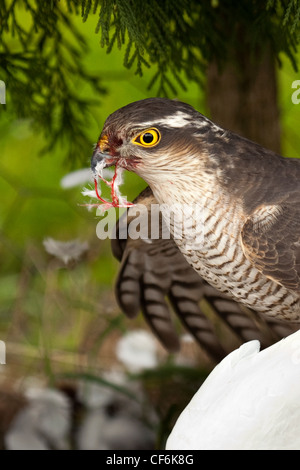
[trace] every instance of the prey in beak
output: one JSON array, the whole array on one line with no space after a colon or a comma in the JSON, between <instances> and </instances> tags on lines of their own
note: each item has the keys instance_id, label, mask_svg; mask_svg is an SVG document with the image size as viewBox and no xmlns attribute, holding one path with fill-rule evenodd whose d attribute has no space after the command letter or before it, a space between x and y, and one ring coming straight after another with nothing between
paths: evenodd
<instances>
[{"instance_id":1,"label":"prey in beak","mask_svg":"<svg viewBox=\"0 0 300 470\"><path fill-rule=\"evenodd\" d=\"M103 170L103 169L116 164L117 158L110 155L110 147L108 141L108 136L104 134L100 139L96 145L95 149L92 156L91 163L91 168L94 176L97 176L97 169Z\"/></svg>"},{"instance_id":2,"label":"prey in beak","mask_svg":"<svg viewBox=\"0 0 300 470\"><path fill-rule=\"evenodd\" d=\"M107 135L103 135L97 143L91 159L91 168L94 176L95 194L100 203L99 205L103 204L103 209L105 210L112 207L131 207L133 204L129 202L121 195L119 188L123 181L122 174L124 170L118 163L118 157L111 154L115 152L110 148ZM111 202L101 197L101 193L100 189L99 180L111 188ZM115 166L114 175L110 181L103 177L103 170L111 166Z\"/></svg>"}]
</instances>

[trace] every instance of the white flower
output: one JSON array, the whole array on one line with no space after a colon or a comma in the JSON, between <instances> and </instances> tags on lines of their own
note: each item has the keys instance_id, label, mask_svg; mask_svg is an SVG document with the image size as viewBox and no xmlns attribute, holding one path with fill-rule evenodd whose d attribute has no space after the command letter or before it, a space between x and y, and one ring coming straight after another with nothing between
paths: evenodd
<instances>
[{"instance_id":1,"label":"white flower","mask_svg":"<svg viewBox=\"0 0 300 470\"><path fill-rule=\"evenodd\" d=\"M47 252L52 255L62 260L66 264L73 260L77 261L81 257L84 252L88 250L89 247L88 242L81 242L77 239L72 240L64 242L63 241L59 241L49 237L43 241L44 246Z\"/></svg>"},{"instance_id":2,"label":"white flower","mask_svg":"<svg viewBox=\"0 0 300 470\"><path fill-rule=\"evenodd\" d=\"M151 334L144 330L135 330L124 335L117 344L116 353L118 358L130 372L139 372L145 369L156 367L158 363L156 342Z\"/></svg>"},{"instance_id":3,"label":"white flower","mask_svg":"<svg viewBox=\"0 0 300 470\"><path fill-rule=\"evenodd\" d=\"M101 383L101 379L99 382L95 382L85 381L79 382L78 393L78 397L80 401L88 408L92 409L100 407L105 406L111 401L112 397L120 393L116 391L113 388ZM120 371L112 370L102 374L102 378L107 382L121 387L128 388L128 380L124 373Z\"/></svg>"},{"instance_id":4,"label":"white flower","mask_svg":"<svg viewBox=\"0 0 300 470\"><path fill-rule=\"evenodd\" d=\"M88 183L92 183L94 179L93 173L90 168L81 168L83 169L76 170L67 174L62 178L60 182L60 186L64 189L68 189L74 187ZM102 169L103 178L107 179L112 177L113 173L111 169Z\"/></svg>"},{"instance_id":5,"label":"white flower","mask_svg":"<svg viewBox=\"0 0 300 470\"><path fill-rule=\"evenodd\" d=\"M147 450L154 449L155 441L155 434L141 419L139 415L134 412L130 413L129 403L126 403L125 411L119 408L119 404L115 403L117 413L113 416L109 416L109 413L102 409L96 409L87 413L83 420L77 436L77 448L80 450L137 450ZM112 410L114 407L114 403L112 403Z\"/></svg>"},{"instance_id":6,"label":"white flower","mask_svg":"<svg viewBox=\"0 0 300 470\"><path fill-rule=\"evenodd\" d=\"M15 417L12 422L8 431L5 436L5 443L8 450L45 450L53 448L56 449L68 449L67 439L70 431L71 417L71 408L68 398L62 393L57 390L51 389L29 389L26 394L28 402Z\"/></svg>"},{"instance_id":7,"label":"white flower","mask_svg":"<svg viewBox=\"0 0 300 470\"><path fill-rule=\"evenodd\" d=\"M92 182L93 178L92 173L90 168L83 168L69 173L62 178L60 182L60 186L64 189L68 189L88 182Z\"/></svg>"},{"instance_id":8,"label":"white flower","mask_svg":"<svg viewBox=\"0 0 300 470\"><path fill-rule=\"evenodd\" d=\"M155 441L155 437L154 433L144 422L145 417L144 413L145 411L143 406L144 400L143 393L138 383L129 380L124 373L116 370L112 370L102 375L103 379L112 386L105 385L100 382L91 382L87 381L79 384L78 399L84 404L87 409L76 435L76 442L78 450L88 450L97 449L97 450L152 449ZM147 421L153 425L157 423L157 417L152 408L148 405L147 410ZM113 388L113 385L129 392L132 397Z\"/></svg>"}]
</instances>

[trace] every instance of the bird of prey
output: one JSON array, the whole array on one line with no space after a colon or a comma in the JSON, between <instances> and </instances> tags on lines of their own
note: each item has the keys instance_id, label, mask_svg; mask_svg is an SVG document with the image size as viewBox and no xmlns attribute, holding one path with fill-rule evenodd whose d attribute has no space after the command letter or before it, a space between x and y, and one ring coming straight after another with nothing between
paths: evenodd
<instances>
[{"instance_id":1,"label":"bird of prey","mask_svg":"<svg viewBox=\"0 0 300 470\"><path fill-rule=\"evenodd\" d=\"M198 301L211 295L217 302L234 304L228 298L240 303L236 307L239 312L251 311L255 318L239 329L248 332L248 325L257 324L257 319L283 336L295 326L280 326L277 319L299 322L300 318L300 205L300 162L295 159L286 159L252 142L218 126L186 103L161 98L151 98L129 104L110 115L106 121L92 157L92 168L96 175L101 168L113 165L138 173L151 187L141 198L148 206L155 202L160 205L163 219L170 220L170 206L176 213L169 226L172 237L168 241L161 239L146 243L141 241L132 248L132 240L113 242L113 249L117 257L123 257L121 272L117 285L117 292L122 309L133 314L141 307L152 328L170 349L177 347L176 336L168 316L163 298L167 295L175 311L199 341L209 344L212 332L201 313ZM124 290L124 275L128 282L138 273L144 272L143 281L136 282L136 296L130 284ZM154 313L145 305L152 299L155 305L159 305L161 314ZM160 283L155 283L151 277L154 271L160 274ZM130 267L137 272L127 278L124 272ZM213 353L222 356L224 352L220 350ZM184 219L185 223L179 227L179 221ZM157 269L151 269L156 262ZM134 257L139 252L143 255Z\"/></svg>"}]
</instances>

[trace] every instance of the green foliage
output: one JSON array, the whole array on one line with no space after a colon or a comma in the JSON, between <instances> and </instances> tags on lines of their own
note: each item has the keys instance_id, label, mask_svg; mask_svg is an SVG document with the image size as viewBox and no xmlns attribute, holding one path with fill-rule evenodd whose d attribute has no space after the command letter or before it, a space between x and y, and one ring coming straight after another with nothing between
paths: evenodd
<instances>
[{"instance_id":1,"label":"green foliage","mask_svg":"<svg viewBox=\"0 0 300 470\"><path fill-rule=\"evenodd\" d=\"M232 0L210 1L167 0L163 2L155 0L147 0L142 3L138 0L106 0L102 1L82 1L82 16L85 21L91 12L100 14L96 31L101 34L101 45L106 46L109 53L115 43L120 48L124 46L124 66L130 68L134 66L137 74L141 75L145 66L154 65L158 68L149 85L151 87L156 83L158 95L176 94L176 83L181 87L186 86L180 77L182 71L188 80L200 81L206 62L215 60L221 65L232 59L234 51L240 48L250 54L271 46L274 56L278 59L281 52L286 53L296 69L295 57L296 47L299 42L300 10L299 2L294 0L269 1L243 0L236 2ZM173 82L168 78L167 71L171 71Z\"/></svg>"},{"instance_id":2,"label":"green foliage","mask_svg":"<svg viewBox=\"0 0 300 470\"><path fill-rule=\"evenodd\" d=\"M22 2L14 0L0 2L0 77L6 84L9 100L6 106L7 112L21 118L29 118L36 129L43 132L47 139L47 145L42 152L51 151L55 145L59 142L68 148L68 157L83 155L90 146L90 139L87 134L88 124L91 118L92 106L99 103L99 98L105 91L101 84L100 77L87 71L82 63L88 48L84 38L75 27L70 17L59 2L29 1ZM86 100L81 97L79 91L85 84L89 84L98 100Z\"/></svg>"},{"instance_id":3,"label":"green foliage","mask_svg":"<svg viewBox=\"0 0 300 470\"><path fill-rule=\"evenodd\" d=\"M137 74L142 74L143 65L156 64L158 71L154 76L151 85L158 81L158 94L166 94L166 86L174 93L174 85L169 83L166 77L166 70L171 70L175 80L182 86L185 86L177 75L183 70L188 80L199 80L199 74L207 61L215 60L221 64L232 56L232 50L238 48L240 43L248 44L250 53L258 47L269 47L270 40L276 58L280 52L285 52L293 61L295 56L295 48L299 41L300 11L299 3L295 0L262 2L256 0L235 2L231 0L215 1L206 1L168 0L161 2L154 0L147 0L142 3L137 0L126 1L122 0L106 0L101 2L97 1L82 2L82 16L85 21L93 8L93 14L99 13L97 32L101 33L101 45L106 46L109 53L115 43L120 47L125 46L124 61L125 67L131 67L135 64Z\"/></svg>"},{"instance_id":4,"label":"green foliage","mask_svg":"<svg viewBox=\"0 0 300 470\"><path fill-rule=\"evenodd\" d=\"M97 15L98 20L95 32L100 34L100 46L105 48L109 54L115 45L124 51L123 62L125 68L134 69L137 75L142 75L147 67L154 71L148 87L155 90L157 95L168 96L177 94L179 88L184 90L188 81L203 82L203 72L208 61L217 61L221 66L230 60L237 60L246 53L253 55L267 47L272 49L275 58L279 61L281 53L287 54L296 70L296 49L299 42L300 8L298 0L242 0L238 2L231 0L192 1L186 0L144 0L73 0L45 2L41 0L3 0L0 5L0 78L5 81L9 92L8 110L20 117L30 118L33 124L47 136L47 152L60 142L68 149L68 155L83 157L86 153L90 141L87 132L96 100L85 100L78 91L84 86L90 85L93 95L98 99L105 92L98 74L85 70L84 59L88 51L88 45L71 17L80 14L84 22Z\"/></svg>"}]
</instances>

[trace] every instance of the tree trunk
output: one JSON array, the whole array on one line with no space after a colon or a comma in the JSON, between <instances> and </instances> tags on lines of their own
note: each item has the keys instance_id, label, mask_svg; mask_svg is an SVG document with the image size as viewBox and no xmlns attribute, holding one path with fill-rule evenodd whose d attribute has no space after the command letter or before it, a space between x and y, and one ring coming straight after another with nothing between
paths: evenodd
<instances>
[{"instance_id":1,"label":"tree trunk","mask_svg":"<svg viewBox=\"0 0 300 470\"><path fill-rule=\"evenodd\" d=\"M254 58L250 58L247 46L241 49L241 43L237 52L235 50L233 60L227 62L221 71L215 61L208 65L207 78L207 95L208 107L212 118L216 123L241 135L259 143L265 147L280 153L281 149L280 140L280 129L275 61L268 48L263 54L259 54Z\"/></svg>"}]
</instances>

